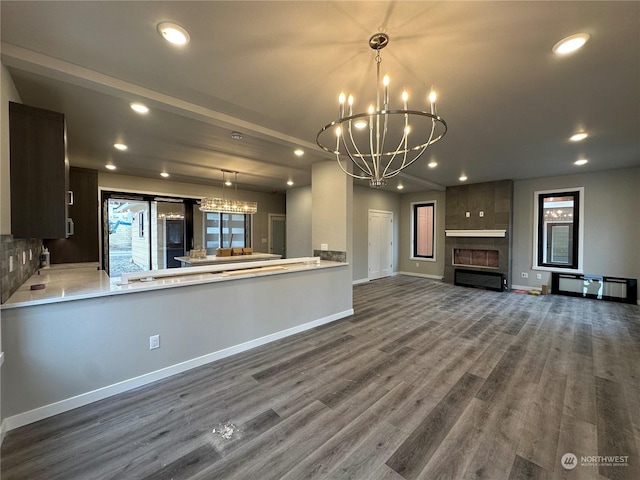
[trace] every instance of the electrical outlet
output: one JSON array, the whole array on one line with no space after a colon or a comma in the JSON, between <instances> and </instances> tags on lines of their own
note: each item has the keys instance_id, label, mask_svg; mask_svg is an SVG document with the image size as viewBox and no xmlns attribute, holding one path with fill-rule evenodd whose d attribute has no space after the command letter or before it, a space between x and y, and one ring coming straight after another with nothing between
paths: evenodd
<instances>
[{"instance_id":1,"label":"electrical outlet","mask_svg":"<svg viewBox=\"0 0 640 480\"><path fill-rule=\"evenodd\" d=\"M149 346L150 350L159 348L160 346L160 339L159 335L154 335L149 337Z\"/></svg>"},{"instance_id":2,"label":"electrical outlet","mask_svg":"<svg viewBox=\"0 0 640 480\"><path fill-rule=\"evenodd\" d=\"M536 273L536 278L537 280L541 280L542 278L542 274L538 273L537 275Z\"/></svg>"},{"instance_id":3,"label":"electrical outlet","mask_svg":"<svg viewBox=\"0 0 640 480\"><path fill-rule=\"evenodd\" d=\"M419 262L416 262L416 267L419 267L420 266Z\"/></svg>"},{"instance_id":4,"label":"electrical outlet","mask_svg":"<svg viewBox=\"0 0 640 480\"><path fill-rule=\"evenodd\" d=\"M522 278L528 278L528 273L526 272L522 272L521 275Z\"/></svg>"},{"instance_id":5,"label":"electrical outlet","mask_svg":"<svg viewBox=\"0 0 640 480\"><path fill-rule=\"evenodd\" d=\"M484 217L484 212L482 211L479 212L479 217Z\"/></svg>"},{"instance_id":6,"label":"electrical outlet","mask_svg":"<svg viewBox=\"0 0 640 480\"><path fill-rule=\"evenodd\" d=\"M466 218L470 218L470 212L466 211L468 212L465 212L465 216Z\"/></svg>"}]
</instances>

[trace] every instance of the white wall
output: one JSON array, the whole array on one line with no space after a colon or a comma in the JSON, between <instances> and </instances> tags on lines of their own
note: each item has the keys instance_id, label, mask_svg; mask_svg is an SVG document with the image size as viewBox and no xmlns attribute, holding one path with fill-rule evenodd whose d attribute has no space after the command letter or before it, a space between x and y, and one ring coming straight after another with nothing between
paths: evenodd
<instances>
[{"instance_id":1,"label":"white wall","mask_svg":"<svg viewBox=\"0 0 640 480\"><path fill-rule=\"evenodd\" d=\"M582 217L584 228L584 273L633 278L640 278L640 167L637 168L518 181L514 182L514 208L513 263L514 282L520 285L540 287L541 284L550 284L550 273L532 270L533 256L533 240L534 222L533 213L534 191L561 189L569 187L584 187L584 211ZM530 274L528 279L521 278L521 271ZM542 280L536 280L536 273L542 273Z\"/></svg>"},{"instance_id":2,"label":"white wall","mask_svg":"<svg viewBox=\"0 0 640 480\"><path fill-rule=\"evenodd\" d=\"M0 146L0 234L7 235L11 233L10 161L9 128L9 118L8 105L9 101L21 103L21 99L13 81L8 71L4 65L0 65L0 105L1 109L0 120L0 133L1 137Z\"/></svg>"}]
</instances>

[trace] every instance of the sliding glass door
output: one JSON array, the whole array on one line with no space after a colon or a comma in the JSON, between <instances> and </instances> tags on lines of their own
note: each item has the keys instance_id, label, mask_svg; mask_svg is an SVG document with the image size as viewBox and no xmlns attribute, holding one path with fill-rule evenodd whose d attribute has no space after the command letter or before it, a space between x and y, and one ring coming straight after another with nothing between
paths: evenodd
<instances>
[{"instance_id":1,"label":"sliding glass door","mask_svg":"<svg viewBox=\"0 0 640 480\"><path fill-rule=\"evenodd\" d=\"M123 273L180 267L181 263L176 257L187 256L190 250L205 248L208 255L214 255L217 248L251 247L251 215L201 212L196 199L151 196L143 194L102 191L103 209L103 267L111 277L118 276Z\"/></svg>"}]
</instances>

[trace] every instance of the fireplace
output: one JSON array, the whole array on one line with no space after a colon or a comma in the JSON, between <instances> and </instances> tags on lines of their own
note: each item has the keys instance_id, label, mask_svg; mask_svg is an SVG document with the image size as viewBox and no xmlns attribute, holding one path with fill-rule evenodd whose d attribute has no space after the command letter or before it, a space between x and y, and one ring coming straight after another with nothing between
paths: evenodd
<instances>
[{"instance_id":1,"label":"fireplace","mask_svg":"<svg viewBox=\"0 0 640 480\"><path fill-rule=\"evenodd\" d=\"M447 283L501 290L511 287L512 239L513 182L509 179L500 181L447 187L445 194L446 213L445 220L445 242L444 279Z\"/></svg>"},{"instance_id":2,"label":"fireplace","mask_svg":"<svg viewBox=\"0 0 640 480\"><path fill-rule=\"evenodd\" d=\"M453 265L458 266L469 266L490 268L495 269L499 269L499 250L495 249L482 249L460 248L454 248L452 256L453 260Z\"/></svg>"}]
</instances>

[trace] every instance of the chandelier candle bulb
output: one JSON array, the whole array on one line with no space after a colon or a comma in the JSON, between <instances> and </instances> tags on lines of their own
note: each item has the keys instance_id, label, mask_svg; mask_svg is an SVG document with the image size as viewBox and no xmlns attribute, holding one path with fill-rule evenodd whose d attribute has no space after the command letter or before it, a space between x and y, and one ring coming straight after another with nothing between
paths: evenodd
<instances>
[{"instance_id":1,"label":"chandelier candle bulb","mask_svg":"<svg viewBox=\"0 0 640 480\"><path fill-rule=\"evenodd\" d=\"M389 104L388 96L389 76L385 75L383 79L384 91L384 109L388 111L388 102Z\"/></svg>"}]
</instances>

